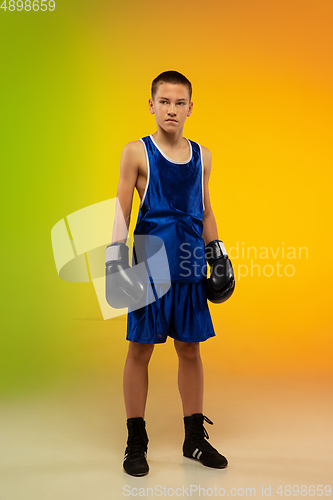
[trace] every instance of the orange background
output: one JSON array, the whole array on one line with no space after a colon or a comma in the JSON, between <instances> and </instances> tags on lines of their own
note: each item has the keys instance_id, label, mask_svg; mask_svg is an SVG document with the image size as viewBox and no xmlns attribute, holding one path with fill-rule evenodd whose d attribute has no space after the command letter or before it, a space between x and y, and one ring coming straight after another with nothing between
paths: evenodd
<instances>
[{"instance_id":1,"label":"orange background","mask_svg":"<svg viewBox=\"0 0 333 500\"><path fill-rule=\"evenodd\" d=\"M127 348L125 316L103 321L92 284L61 282L55 268L50 237L52 226L72 212L116 196L121 151L126 143L155 132L154 117L148 113L148 102L151 80L161 72L172 68L185 74L192 81L194 109L184 128L185 136L211 149L213 160L210 195L220 237L227 247L277 249L307 247L308 257L289 259L280 257L258 258L252 263L261 265L261 276L240 276L241 265L251 266L251 258L236 256L232 259L237 277L235 294L225 305L209 304L217 337L202 345L204 365L219 374L332 376L332 329L330 300L332 276L331 252L332 120L332 1L236 1L188 2L93 2L71 0L57 3L55 12L0 12L3 78L0 84L3 101L2 156L6 189L2 196L3 230L3 310L4 346L1 363L3 393L15 392L121 373ZM166 370L176 366L172 342L157 348L152 363ZM263 266L294 265L294 276L263 276ZM133 205L131 233L136 220L139 199L136 192Z\"/></svg>"}]
</instances>

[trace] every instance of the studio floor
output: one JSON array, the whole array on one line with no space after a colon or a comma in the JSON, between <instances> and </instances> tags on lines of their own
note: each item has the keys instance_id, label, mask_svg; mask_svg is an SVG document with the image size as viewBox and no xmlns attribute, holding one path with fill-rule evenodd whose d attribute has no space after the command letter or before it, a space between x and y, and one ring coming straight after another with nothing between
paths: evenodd
<instances>
[{"instance_id":1,"label":"studio floor","mask_svg":"<svg viewBox=\"0 0 333 500\"><path fill-rule=\"evenodd\" d=\"M182 456L183 424L180 400L175 376L155 378L151 376L146 415L147 429L149 438L148 457L150 472L148 476L135 479L122 471L122 460L127 436L125 413L123 403L121 374L114 377L101 377L55 389L10 399L1 402L1 477L0 500L106 500L138 497L159 498L186 498L257 497L284 498L289 496L303 498L331 497L329 486L333 488L333 413L332 386L330 381L284 377L242 377L230 376L219 379L214 373L206 373L205 378L205 414L214 422L213 426L206 424L211 444L228 458L229 466L223 470L210 469Z\"/></svg>"}]
</instances>

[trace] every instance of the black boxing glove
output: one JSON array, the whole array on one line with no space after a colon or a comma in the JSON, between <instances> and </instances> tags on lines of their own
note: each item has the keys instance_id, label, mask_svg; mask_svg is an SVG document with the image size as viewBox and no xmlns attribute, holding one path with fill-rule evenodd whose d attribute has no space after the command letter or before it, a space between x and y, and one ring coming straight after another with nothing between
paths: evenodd
<instances>
[{"instance_id":1,"label":"black boxing glove","mask_svg":"<svg viewBox=\"0 0 333 500\"><path fill-rule=\"evenodd\" d=\"M129 265L129 249L126 244L117 242L108 246L106 250L106 259L105 264L106 268L105 273L106 295L106 299L109 305L114 308L122 308L136 306L145 293L145 287L133 269Z\"/></svg>"},{"instance_id":2,"label":"black boxing glove","mask_svg":"<svg viewBox=\"0 0 333 500\"><path fill-rule=\"evenodd\" d=\"M206 285L207 299L214 303L222 303L231 297L235 287L235 283L234 274L231 262L227 254L226 250L222 241L218 240L214 240L205 246L205 253L206 259L210 267L210 278L206 280Z\"/></svg>"}]
</instances>

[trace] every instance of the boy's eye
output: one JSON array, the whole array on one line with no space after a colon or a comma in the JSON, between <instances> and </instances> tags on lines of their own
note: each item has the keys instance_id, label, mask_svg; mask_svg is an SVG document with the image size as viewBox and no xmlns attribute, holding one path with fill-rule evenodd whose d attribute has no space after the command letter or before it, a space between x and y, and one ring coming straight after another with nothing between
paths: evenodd
<instances>
[{"instance_id":1,"label":"boy's eye","mask_svg":"<svg viewBox=\"0 0 333 500\"><path fill-rule=\"evenodd\" d=\"M164 100L160 100L161 105L162 104L166 103L168 102ZM179 102L176 104L185 105L185 102Z\"/></svg>"}]
</instances>

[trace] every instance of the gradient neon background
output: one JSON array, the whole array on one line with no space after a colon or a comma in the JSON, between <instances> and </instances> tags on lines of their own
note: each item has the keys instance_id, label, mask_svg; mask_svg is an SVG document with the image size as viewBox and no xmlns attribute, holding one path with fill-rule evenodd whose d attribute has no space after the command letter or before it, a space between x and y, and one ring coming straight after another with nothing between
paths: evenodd
<instances>
[{"instance_id":1,"label":"gradient neon background","mask_svg":"<svg viewBox=\"0 0 333 500\"><path fill-rule=\"evenodd\" d=\"M203 363L221 375L297 376L332 377L331 293L332 273L332 217L331 202L332 180L332 2L246 0L199 2L128 2L57 0L55 12L0 12L1 60L0 96L1 100L2 240L2 310L1 389L3 396L46 388L50 389L101 377L111 378L121 374L128 344L125 340L126 316L103 322L92 284L69 283L59 280L53 260L50 233L55 223L74 211L116 196L121 151L126 143L155 131L154 117L147 110L151 80L161 72L173 68L185 74L192 81L194 112L185 125L184 135L210 148L213 158L210 194L221 240L229 247L271 247L275 253L279 247L308 247L308 258L286 259L257 259L255 265L294 265L294 276L249 276L239 278L233 299L221 306L209 304L217 337L202 345ZM177 368L171 341L155 351L153 365L164 371ZM138 211L139 197L135 193L131 225L133 231ZM250 265L250 259L239 257L232 260L237 272L239 264Z\"/></svg>"}]
</instances>

